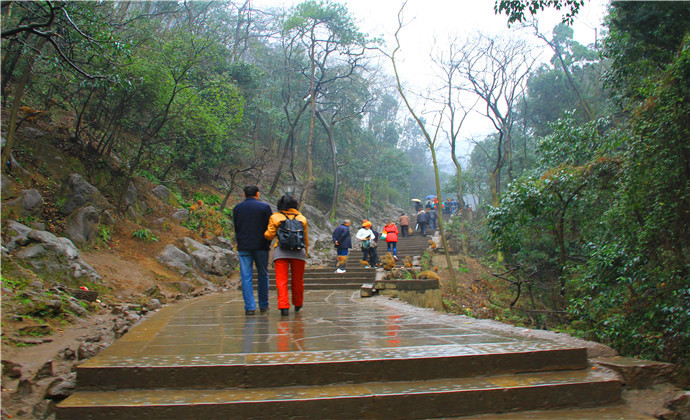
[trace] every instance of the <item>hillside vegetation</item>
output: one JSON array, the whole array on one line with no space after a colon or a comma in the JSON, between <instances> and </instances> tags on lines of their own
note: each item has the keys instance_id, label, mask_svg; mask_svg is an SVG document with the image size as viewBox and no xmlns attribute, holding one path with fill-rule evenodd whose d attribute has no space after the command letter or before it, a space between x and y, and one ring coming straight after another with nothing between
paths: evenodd
<instances>
[{"instance_id":1,"label":"hillside vegetation","mask_svg":"<svg viewBox=\"0 0 690 420\"><path fill-rule=\"evenodd\" d=\"M429 63L440 77L430 82L428 109L403 106L403 98L421 94L383 71L379 60L393 59L392 48L362 32L344 4L308 0L286 10L253 7L250 2L125 2L39 1L2 3L3 287L13 293L37 281L48 290L69 277L67 288L82 286L102 291L103 299L121 293L133 301L174 297L187 282L202 290L227 287L231 264L232 230L228 217L244 183L257 184L270 203L292 187L323 238L323 260L327 257L329 228L339 217L391 219L413 199L438 194L473 206L443 227L448 246L490 267L491 286L451 281L446 291L447 307L531 326L565 329L612 346L622 353L687 365L690 346L690 141L690 4L686 2L614 2L609 9L604 40L589 46L576 42L572 27L561 23L545 34L533 26L505 38L476 34L455 43ZM223 256L221 267L208 267L208 277L181 264L176 271L149 261L173 244L191 254L206 247ZM15 259L17 250L35 259L41 249L61 250L45 268L55 276L34 273ZM470 112L489 119L496 131L483 138L471 138L461 123ZM512 21L524 21L529 2L499 2ZM58 287L49 306L57 311L80 312ZM466 307L469 293L493 291L480 310ZM550 62L539 62L526 37L545 46L552 54ZM109 270L126 268L131 283L109 284ZM453 174L438 173L437 153L453 164ZM473 259L452 268L452 281L477 261ZM549 1L577 15L573 2ZM462 143L473 145L468 156L459 156ZM73 198L97 189L84 203ZM30 234L14 223L41 228ZM72 257L82 250L84 262ZM143 261L138 269L127 261ZM70 277L60 267L70 267Z\"/></svg>"}]
</instances>

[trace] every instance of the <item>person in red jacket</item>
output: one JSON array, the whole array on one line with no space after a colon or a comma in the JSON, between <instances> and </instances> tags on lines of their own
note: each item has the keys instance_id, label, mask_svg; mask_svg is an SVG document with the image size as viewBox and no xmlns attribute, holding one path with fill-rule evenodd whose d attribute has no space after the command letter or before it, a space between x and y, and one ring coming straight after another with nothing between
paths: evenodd
<instances>
[{"instance_id":1,"label":"person in red jacket","mask_svg":"<svg viewBox=\"0 0 690 420\"><path fill-rule=\"evenodd\" d=\"M396 225L392 220L384 227L383 231L386 235L387 251L392 253L394 259L397 260L397 251L398 233L398 229Z\"/></svg>"}]
</instances>

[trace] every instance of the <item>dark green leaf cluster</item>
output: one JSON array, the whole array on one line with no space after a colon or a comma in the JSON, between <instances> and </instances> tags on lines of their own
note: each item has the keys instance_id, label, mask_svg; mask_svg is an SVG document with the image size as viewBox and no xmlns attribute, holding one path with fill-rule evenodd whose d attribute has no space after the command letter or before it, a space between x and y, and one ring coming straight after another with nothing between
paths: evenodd
<instances>
[{"instance_id":1,"label":"dark green leaf cluster","mask_svg":"<svg viewBox=\"0 0 690 420\"><path fill-rule=\"evenodd\" d=\"M564 23L572 23L575 16L579 12L579 8L584 4L584 0L496 0L494 9L497 14L505 14L508 18L508 23L522 22L526 19L525 12L528 11L530 15L534 15L548 7L553 7L559 10L565 7L566 11L562 19Z\"/></svg>"}]
</instances>

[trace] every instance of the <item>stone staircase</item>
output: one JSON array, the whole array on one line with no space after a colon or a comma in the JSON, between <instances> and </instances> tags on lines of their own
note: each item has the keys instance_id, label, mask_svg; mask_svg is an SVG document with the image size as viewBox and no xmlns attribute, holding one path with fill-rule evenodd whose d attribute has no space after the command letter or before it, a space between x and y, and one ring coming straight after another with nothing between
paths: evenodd
<instances>
[{"instance_id":1,"label":"stone staircase","mask_svg":"<svg viewBox=\"0 0 690 420\"><path fill-rule=\"evenodd\" d=\"M359 289L364 283L373 283L376 279L376 270L371 268L367 269L360 265L361 253L358 248L353 248L349 254L346 273L335 274L335 265L334 261L326 267L306 267L304 278L305 290ZM398 266L402 265L402 260L407 256L412 257L421 255L429 246L430 236L422 237L419 233L405 238L400 238L397 246ZM382 240L379 244L379 258L386 253L386 245ZM269 280L276 279L272 267L269 267ZM269 281L269 290L275 290L275 281ZM254 270L254 280L258 279L257 274Z\"/></svg>"},{"instance_id":2,"label":"stone staircase","mask_svg":"<svg viewBox=\"0 0 690 420\"><path fill-rule=\"evenodd\" d=\"M304 281L305 290L321 290L338 289L342 290L351 289L359 289L363 283L370 283L374 281L376 277L376 270L371 268L367 269L362 267L351 267L352 263L348 263L348 267L345 273L337 274L334 273L334 268L308 268L305 270ZM269 270L269 290L276 290L275 281L271 281L274 277L273 270Z\"/></svg>"},{"instance_id":3,"label":"stone staircase","mask_svg":"<svg viewBox=\"0 0 690 420\"><path fill-rule=\"evenodd\" d=\"M571 407L595 407L614 404L620 399L621 383L614 376L589 366L585 348L571 347L500 330L481 330L478 321L408 306L401 308L384 296L361 300L356 291L365 282L372 282L376 271L349 265L347 273L335 274L332 267L308 269L305 278L305 309L281 318L276 311L244 317L242 298L236 294L208 296L164 308L103 352L77 368L77 392L57 406L56 419L285 419L417 419L458 417ZM419 255L429 239L416 236L400 239L398 256Z\"/></svg>"},{"instance_id":4,"label":"stone staircase","mask_svg":"<svg viewBox=\"0 0 690 420\"><path fill-rule=\"evenodd\" d=\"M429 242L432 238L430 234L426 236L422 236L418 231L413 234L405 238L399 236L397 247L397 255L400 260L407 256L413 257L414 256L421 256L424 250L428 249L430 246ZM386 245L382 240L379 244L379 256L385 254L386 250Z\"/></svg>"},{"instance_id":5,"label":"stone staircase","mask_svg":"<svg viewBox=\"0 0 690 420\"><path fill-rule=\"evenodd\" d=\"M339 354L306 354L298 358L287 355L283 361L263 364L251 362L211 366L127 367L104 369L79 368L79 392L58 406L57 419L240 419L419 419L456 417L482 414L607 404L619 400L620 382L588 370L583 349L496 355L466 355L438 354L426 350L423 355L390 358L394 352L377 356L364 352L370 359L342 361Z\"/></svg>"}]
</instances>

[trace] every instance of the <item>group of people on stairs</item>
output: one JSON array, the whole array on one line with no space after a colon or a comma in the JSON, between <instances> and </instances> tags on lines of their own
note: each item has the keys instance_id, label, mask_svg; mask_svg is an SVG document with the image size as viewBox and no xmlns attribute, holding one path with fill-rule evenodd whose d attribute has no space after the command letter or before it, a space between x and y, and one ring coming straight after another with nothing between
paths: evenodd
<instances>
[{"instance_id":1,"label":"group of people on stairs","mask_svg":"<svg viewBox=\"0 0 690 420\"><path fill-rule=\"evenodd\" d=\"M269 310L268 290L269 286L268 273L268 260L271 243L287 219L294 219L302 223L301 246L282 247L280 238L274 245L273 258L278 298L278 307L282 316L289 316L290 300L288 293L288 279L291 278L290 286L294 311L298 312L302 309L304 290L303 279L308 251L308 221L297 209L298 201L290 195L283 195L277 202L277 212L273 213L269 205L259 199L259 188L252 185L244 188L244 200L233 208L233 217L240 268L241 285L246 315L254 315L257 308L252 285L253 266L256 266L258 277L258 310L263 313Z\"/></svg>"},{"instance_id":2,"label":"group of people on stairs","mask_svg":"<svg viewBox=\"0 0 690 420\"><path fill-rule=\"evenodd\" d=\"M244 200L233 208L233 218L240 269L241 285L246 315L255 315L257 308L252 282L253 268L256 267L258 278L258 310L262 313L269 311L268 291L269 287L268 268L268 261L273 239L278 239L273 245L273 259L278 300L278 308L282 316L289 316L290 296L296 313L303 308L304 296L304 275L309 244L307 219L297 210L299 204L296 199L289 194L283 195L276 204L277 210L274 214L268 203L259 200L259 190L257 186L251 185L244 188ZM375 267L378 263L378 242L384 240L388 251L396 261L398 236L409 237L410 218L403 212L398 219L400 230L394 221L389 221L379 233L369 220L364 220L355 237L360 243L363 264L368 268ZM351 221L347 218L332 232L332 238L336 251L337 257L335 274L345 273L348 254L352 246L350 230ZM425 223L417 215L417 223L421 226L422 234L426 233ZM288 283L290 283L291 297L288 291Z\"/></svg>"}]
</instances>

